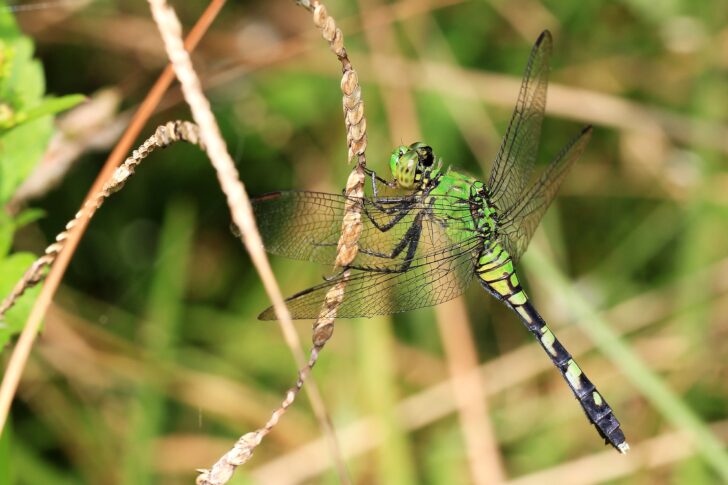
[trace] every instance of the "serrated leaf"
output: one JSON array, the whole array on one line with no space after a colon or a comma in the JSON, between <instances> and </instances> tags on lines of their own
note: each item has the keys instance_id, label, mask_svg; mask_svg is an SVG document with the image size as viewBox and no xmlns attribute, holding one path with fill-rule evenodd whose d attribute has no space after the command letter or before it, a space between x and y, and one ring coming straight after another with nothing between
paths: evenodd
<instances>
[{"instance_id":1,"label":"serrated leaf","mask_svg":"<svg viewBox=\"0 0 728 485\"><path fill-rule=\"evenodd\" d=\"M0 325L0 348L7 344L10 339L21 331L30 312L39 288L35 287L27 290L23 298L19 299L15 306L8 311ZM16 284L35 260L36 256L30 253L15 253L0 261L0 295L7 296Z\"/></svg>"}]
</instances>

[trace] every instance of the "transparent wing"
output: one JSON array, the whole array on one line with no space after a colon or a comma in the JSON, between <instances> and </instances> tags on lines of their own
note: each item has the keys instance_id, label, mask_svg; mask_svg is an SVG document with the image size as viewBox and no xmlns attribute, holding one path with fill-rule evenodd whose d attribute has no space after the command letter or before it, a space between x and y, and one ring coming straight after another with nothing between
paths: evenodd
<instances>
[{"instance_id":1,"label":"transparent wing","mask_svg":"<svg viewBox=\"0 0 728 485\"><path fill-rule=\"evenodd\" d=\"M543 31L533 46L524 74L517 103L502 143L493 165L488 185L491 201L500 212L505 212L517 203L530 180L539 145L542 121L544 116L548 80L549 62L552 46L552 38L549 31Z\"/></svg>"},{"instance_id":2,"label":"transparent wing","mask_svg":"<svg viewBox=\"0 0 728 485\"><path fill-rule=\"evenodd\" d=\"M376 199L349 197L342 195L303 191L286 191L267 194L252 201L257 223L267 251L294 259L313 261L328 265L334 265L345 210L349 205L360 213L361 233L359 240L359 253L351 265L376 270L388 270L400 268L415 257L421 258L431 254L440 254L452 246L473 236L470 208L468 200L450 196L430 197L426 200L413 196L382 198ZM418 237L415 248L412 247L414 236Z\"/></svg>"},{"instance_id":3,"label":"transparent wing","mask_svg":"<svg viewBox=\"0 0 728 485\"><path fill-rule=\"evenodd\" d=\"M469 285L474 273L474 267L482 244L479 238L473 237L446 248L416 257L406 271L392 272L380 272L369 269L350 269L351 274L346 284L342 302L336 311L330 310L326 317L352 318L391 314L439 304L462 294ZM341 272L337 276L309 289L303 291L287 299L287 304L293 319L313 319L319 316L326 293L333 287L341 283L345 275ZM260 320L272 320L276 319L271 307L259 315Z\"/></svg>"},{"instance_id":4,"label":"transparent wing","mask_svg":"<svg viewBox=\"0 0 728 485\"><path fill-rule=\"evenodd\" d=\"M581 155L591 137L592 127L588 126L562 150L534 184L525 192L520 200L508 210L500 214L498 218L498 232L508 253L516 262L526 249L540 221L558 190L566 174L571 166Z\"/></svg>"}]
</instances>

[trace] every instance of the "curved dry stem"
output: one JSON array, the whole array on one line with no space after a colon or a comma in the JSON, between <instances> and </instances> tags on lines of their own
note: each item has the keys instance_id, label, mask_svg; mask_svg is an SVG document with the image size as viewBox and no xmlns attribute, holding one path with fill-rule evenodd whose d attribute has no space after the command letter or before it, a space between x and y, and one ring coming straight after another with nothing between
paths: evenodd
<instances>
[{"instance_id":1,"label":"curved dry stem","mask_svg":"<svg viewBox=\"0 0 728 485\"><path fill-rule=\"evenodd\" d=\"M80 218L73 229L67 232L63 250L59 252L46 278L46 282L35 303L8 364L0 389L0 432L4 427L11 404L41 323L73 254L93 214ZM94 198L110 179L155 109L174 77L171 67L167 66L156 82L139 108L122 138L110 155L91 188L80 210L85 213L87 204ZM198 21L185 41L185 46L190 52L194 49L224 4L224 0L213 0ZM42 269L49 265L39 259L13 290L15 296L6 304L1 305L5 312L20 296L28 285L37 284L37 278L43 279Z\"/></svg>"},{"instance_id":2,"label":"curved dry stem","mask_svg":"<svg viewBox=\"0 0 728 485\"><path fill-rule=\"evenodd\" d=\"M207 99L202 92L200 81L194 70L188 53L184 48L181 37L181 26L173 9L167 5L165 0L149 0L152 13L162 36L166 50L181 85L184 96L198 125L202 142L215 170L221 187L226 196L233 221L240 231L243 242L263 283L282 328L286 340L302 370L296 385L288 394L284 403L265 427L253 433L256 437L250 447L242 446L243 452L232 459L227 455L210 470L202 470L196 482L207 484L221 484L227 482L235 468L249 459L255 447L273 427L280 416L294 400L313 364L305 362L298 337L292 324L289 313L263 248L262 240L256 226L250 201L223 140ZM346 476L330 423L320 395L315 387L309 385L309 395L314 411L332 444L332 451L342 470L342 481L346 481ZM311 359L314 363L318 352L312 352ZM241 439L244 444L248 441Z\"/></svg>"},{"instance_id":3,"label":"curved dry stem","mask_svg":"<svg viewBox=\"0 0 728 485\"><path fill-rule=\"evenodd\" d=\"M67 223L64 230L56 236L56 241L46 248L43 255L33 263L0 306L0 319L13 306L26 290L42 281L45 276L43 272L45 268L52 266L66 246L70 236L77 227L90 219L109 196L122 188L124 184L144 158L157 148L163 148L177 141L184 141L194 144L199 144L198 129L193 123L177 121L168 123L157 128L154 135L149 138L136 150L115 170L104 184L101 189L88 198L72 220Z\"/></svg>"},{"instance_id":4,"label":"curved dry stem","mask_svg":"<svg viewBox=\"0 0 728 485\"><path fill-rule=\"evenodd\" d=\"M341 89L343 93L343 107L345 124L347 132L348 160L356 159L357 162L348 179L345 190L346 195L361 198L364 194L367 137L366 132L366 122L358 77L349 59L343 43L343 33L321 3L317 1L302 0L297 3L312 13L314 23L321 31L322 35L342 66ZM333 333L336 310L343 300L350 271L346 270L340 283L330 289L326 294L319 317L313 324L312 337L313 346L307 366L300 368L298 381L287 393L279 408L274 411L271 417L264 427L243 436L229 452L225 455L209 470L202 470L197 480L198 485L224 484L231 476L235 468L249 460L254 450L292 404L316 362L320 352ZM342 233L338 243L338 248L335 267L347 267L356 256L358 249L358 241L361 231L361 217L359 205L352 203L347 206L342 223ZM348 483L343 463L340 459L337 463L341 482Z\"/></svg>"},{"instance_id":5,"label":"curved dry stem","mask_svg":"<svg viewBox=\"0 0 728 485\"><path fill-rule=\"evenodd\" d=\"M299 348L295 332L290 321L290 315L278 288L263 249L262 241L255 225L250 202L223 141L207 100L202 93L199 80L181 41L181 27L173 10L162 0L150 0L152 11L163 38L167 52L182 86L183 93L200 128L200 135L215 169L222 188L227 197L233 220L240 230L245 245L271 299L277 317L282 323L287 340L292 343L292 348ZM321 4L317 2L307 3L306 7L312 9L315 24L322 30L322 34L342 64L344 72L341 85L344 96L344 107L350 159L357 155L359 161L347 184L347 193L362 196L363 192L366 137L366 124L358 79L352 68L343 45L343 34ZM308 363L301 369L296 385L287 394L286 399L264 427L243 437L232 452L233 456L226 455L212 470L202 472L196 482L203 484L225 483L236 467L248 460L259 443L270 431L294 400L316 361L320 350L333 331L333 318L318 319L314 326L314 346ZM361 230L359 208L352 204L345 213L336 266L347 266L356 255L358 238ZM322 312L328 315L340 304L346 279L327 294ZM327 419L321 419L322 425L334 436ZM339 475L342 481L346 481L345 471ZM338 447L334 447L335 454L339 456ZM312 399L314 409L318 404Z\"/></svg>"}]
</instances>

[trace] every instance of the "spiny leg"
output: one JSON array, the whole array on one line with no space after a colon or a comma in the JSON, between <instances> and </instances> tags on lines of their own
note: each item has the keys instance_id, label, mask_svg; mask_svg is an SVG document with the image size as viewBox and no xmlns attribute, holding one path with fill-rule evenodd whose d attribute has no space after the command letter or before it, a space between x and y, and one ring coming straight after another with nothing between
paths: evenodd
<instances>
[{"instance_id":1,"label":"spiny leg","mask_svg":"<svg viewBox=\"0 0 728 485\"><path fill-rule=\"evenodd\" d=\"M387 187L394 188L396 184L392 181L388 181L380 177L376 174L374 170L366 169L365 168L365 172L370 176L372 183L372 190L373 196L376 200L378 198L378 194L377 181L381 182L381 183Z\"/></svg>"},{"instance_id":2,"label":"spiny leg","mask_svg":"<svg viewBox=\"0 0 728 485\"><path fill-rule=\"evenodd\" d=\"M390 230L409 214L413 201L411 200L398 201L398 206L391 208L391 212L387 212L387 209L377 209L390 215L396 212L398 214L385 224L380 224L372 215L366 207L366 205L363 206L363 212L375 228L382 232L386 232ZM318 247L334 247L338 245L338 239L337 241L325 242L313 242L312 245ZM382 253L378 253L360 248L359 251L365 254L382 257L387 257ZM372 201L373 205L377 205Z\"/></svg>"},{"instance_id":3,"label":"spiny leg","mask_svg":"<svg viewBox=\"0 0 728 485\"><path fill-rule=\"evenodd\" d=\"M385 259L394 259L399 256L406 247L408 249L402 265L397 268L379 268L367 266L349 266L349 268L362 270L371 272L388 273L399 273L407 271L413 262L416 251L418 247L422 231L422 221L424 213L420 212L415 219L401 240L390 254L376 252L362 248L358 250L362 253Z\"/></svg>"},{"instance_id":4,"label":"spiny leg","mask_svg":"<svg viewBox=\"0 0 728 485\"><path fill-rule=\"evenodd\" d=\"M404 201L397 208L393 208L400 212L386 224L380 225L364 205L363 212L375 228L382 232L387 232L399 223L404 217L408 215L413 201ZM338 240L335 242L316 242L312 243L313 246L322 247L333 247L338 245ZM377 253L373 251L368 251L362 248L359 248L359 252L380 257L389 257L382 253ZM395 213L394 209L391 213ZM396 255L390 258L396 257Z\"/></svg>"},{"instance_id":5,"label":"spiny leg","mask_svg":"<svg viewBox=\"0 0 728 485\"><path fill-rule=\"evenodd\" d=\"M375 219L364 204L363 212L375 227L382 232L386 232L399 223L402 219L408 215L414 202L413 200L405 200L398 205L389 209L378 206L377 202L372 201L372 203L379 211L389 215L397 213L391 220L384 224L379 224Z\"/></svg>"}]
</instances>

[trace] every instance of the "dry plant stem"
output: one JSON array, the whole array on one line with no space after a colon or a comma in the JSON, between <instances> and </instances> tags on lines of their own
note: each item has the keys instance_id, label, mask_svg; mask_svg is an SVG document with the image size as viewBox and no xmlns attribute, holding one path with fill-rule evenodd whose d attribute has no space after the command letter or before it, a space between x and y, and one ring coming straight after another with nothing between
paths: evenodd
<instances>
[{"instance_id":1,"label":"dry plant stem","mask_svg":"<svg viewBox=\"0 0 728 485\"><path fill-rule=\"evenodd\" d=\"M346 270L342 281L326 293L319 318L314 322L312 339L313 346L308 364L299 371L299 377L295 386L288 391L280 407L274 411L270 419L263 428L244 435L228 453L209 470L203 470L196 482L200 485L211 485L227 481L236 467L250 459L254 450L292 404L316 362L321 350L333 333L336 308L342 303L349 272ZM341 63L343 72L341 83L343 94L343 108L347 133L348 161L357 158L357 163L347 182L345 194L356 197L362 197L365 177L366 122L358 77L352 67L343 44L343 34L336 26L334 19L327 14L325 7L318 2L300 1L300 5L312 12L315 25L320 29L324 38ZM358 205L351 203L347 205L342 225L342 234L339 241L335 266L344 268L353 261L358 250L358 239L361 232L360 210ZM341 482L349 483L342 461L337 462Z\"/></svg>"},{"instance_id":2,"label":"dry plant stem","mask_svg":"<svg viewBox=\"0 0 728 485\"><path fill-rule=\"evenodd\" d=\"M243 241L259 274L273 305L275 313L282 325L285 337L298 361L303 360L297 335L292 325L288 311L276 282L264 251L262 241L256 227L250 202L227 150L208 102L202 92L199 79L194 71L190 58L183 46L181 38L181 26L173 10L162 0L149 0L153 15L164 41L165 47L181 85L184 96L192 111L193 117L200 127L200 136L217 174L222 189L226 196L233 220L240 230ZM222 484L228 481L236 467L246 462L252 455L255 448L270 431L294 400L316 360L321 346L315 345L308 363L302 367L296 386L289 391L281 407L275 411L266 426L241 438L236 446L209 470L202 470L196 481L201 484ZM314 409L319 408L317 414L331 441L335 442L332 428L325 415L320 395L309 391ZM337 445L332 448L339 465L341 481L348 481ZM338 40L339 50L343 52L341 31L336 28L330 16L326 24L333 26L335 31L330 41ZM321 8L315 8L314 17L321 12Z\"/></svg>"},{"instance_id":3,"label":"dry plant stem","mask_svg":"<svg viewBox=\"0 0 728 485\"><path fill-rule=\"evenodd\" d=\"M241 231L243 241L259 274L279 320L286 340L300 366L304 365L300 342L291 322L290 317L264 251L262 241L256 227L249 199L223 141L208 101L203 95L198 77L194 71L189 55L184 48L181 37L181 26L173 10L162 0L150 0L151 9L176 74L181 84L183 93L200 128L200 134L207 153L217 173L219 182L226 197L233 221ZM240 454L237 446L218 462L219 466L210 471L203 470L198 478L198 483L218 484L227 482L237 466L245 462L252 454L254 446ZM327 416L319 393L309 387L309 396L317 416L328 435L333 436L333 431ZM284 406L257 435L261 439L268 433L288 406ZM302 371L294 391L289 393L286 401L292 402L295 395L302 386L307 373ZM334 445L333 452L340 463L338 450ZM230 454L235 454L238 459L230 459Z\"/></svg>"},{"instance_id":4,"label":"dry plant stem","mask_svg":"<svg viewBox=\"0 0 728 485\"><path fill-rule=\"evenodd\" d=\"M365 176L367 136L363 102L357 73L353 68L343 43L343 34L323 5L319 1L298 0L298 4L312 12L314 24L320 29L323 37L328 43L331 50L337 57L342 66L341 88L343 95L343 108L345 125L347 134L348 160L351 161L356 158L357 162L348 179L345 189L345 195L355 198L363 198ZM312 338L314 349L321 350L333 333L336 312L344 297L345 289L351 271L346 269L340 282L329 290L325 296L319 316L313 325ZM342 223L341 235L338 243L335 267L345 268L352 263L358 253L358 241L362 230L360 206L351 198L347 203Z\"/></svg>"},{"instance_id":5,"label":"dry plant stem","mask_svg":"<svg viewBox=\"0 0 728 485\"><path fill-rule=\"evenodd\" d=\"M128 157L120 167L116 168L112 175L105 183L102 188L92 196L66 225L64 230L56 236L56 242L48 246L43 255L33 263L0 306L0 319L4 316L5 312L22 296L25 290L42 281L44 276L43 271L47 266L51 266L63 250L70 235L79 224L84 220L88 221L111 194L121 189L127 179L131 176L138 165L156 148L163 148L177 141L186 141L193 144L198 144L197 128L193 123L177 121L168 123L157 128L154 135L146 140L138 149L133 151L132 156Z\"/></svg>"},{"instance_id":6,"label":"dry plant stem","mask_svg":"<svg viewBox=\"0 0 728 485\"><path fill-rule=\"evenodd\" d=\"M316 362L321 350L333 333L335 313L343 298L349 273L347 270L341 282L330 290L325 297L319 318L314 322L312 339L313 345L308 364L299 371L299 377L295 386L288 391L280 407L274 411L270 419L263 428L244 435L236 444L233 449L224 456L209 470L202 470L197 480L198 485L208 485L224 483L228 480L235 468L249 460L254 450L292 404ZM324 6L318 2L302 1L298 4L312 12L315 25L320 29L324 38L341 63L343 72L341 83L343 95L343 109L347 133L348 161L357 158L357 163L347 182L345 194L355 197L362 197L365 177L366 122L358 77L352 67L343 44L343 34L336 26L334 19L328 15ZM359 206L351 202L347 207L342 224L342 234L339 241L335 266L344 267L353 261L358 250L358 240L361 230ZM349 483L341 459L337 464L341 482Z\"/></svg>"},{"instance_id":7,"label":"dry plant stem","mask_svg":"<svg viewBox=\"0 0 728 485\"><path fill-rule=\"evenodd\" d=\"M63 242L64 248L60 251L47 276L45 284L38 297L28 318L5 372L0 390L0 432L4 427L12 401L43 317L47 310L73 254L88 224L90 217L81 217L76 225ZM173 79L172 69L168 66L163 72L137 111L124 135L110 155L90 190L80 211L85 211L86 206L105 185L132 145ZM213 0L192 29L186 41L186 48L192 52L224 4L224 0ZM39 268L33 267L24 277L32 284L35 274L40 274ZM23 293L17 285L13 291Z\"/></svg>"},{"instance_id":8,"label":"dry plant stem","mask_svg":"<svg viewBox=\"0 0 728 485\"><path fill-rule=\"evenodd\" d=\"M457 298L437 307L435 311L449 371L454 401L457 407L458 417L466 446L472 480L475 485L492 485L504 482L506 475L495 432L491 423L486 390L482 378L473 371L478 369L478 357L463 298Z\"/></svg>"}]
</instances>

